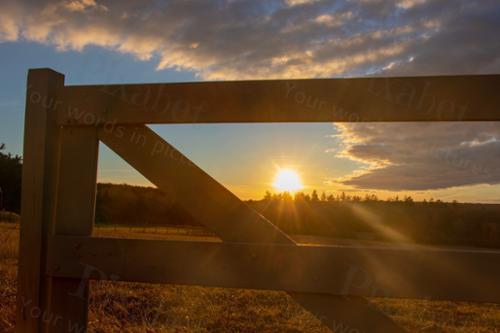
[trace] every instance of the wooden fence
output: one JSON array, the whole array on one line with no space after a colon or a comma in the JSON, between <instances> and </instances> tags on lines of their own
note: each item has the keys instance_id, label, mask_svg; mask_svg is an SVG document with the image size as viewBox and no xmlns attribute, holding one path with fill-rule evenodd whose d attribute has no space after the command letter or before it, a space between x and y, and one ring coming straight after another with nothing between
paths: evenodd
<instances>
[{"instance_id":1,"label":"wooden fence","mask_svg":"<svg viewBox=\"0 0 500 333\"><path fill-rule=\"evenodd\" d=\"M87 326L88 284L90 279L196 285L285 291L332 330L341 324L352 332L403 332L402 328L371 306L364 296L402 297L500 302L500 251L418 247L332 246L300 246L269 221L248 206L150 129L144 124L290 122L461 121L500 121L500 75L433 77L326 79L75 86L65 86L63 75L49 69L33 69L28 72L26 105L17 321L17 332L84 332ZM94 219L98 149L99 140L104 143L164 192L172 196L198 220L220 237L223 242L142 240L91 237Z\"/></svg>"}]
</instances>

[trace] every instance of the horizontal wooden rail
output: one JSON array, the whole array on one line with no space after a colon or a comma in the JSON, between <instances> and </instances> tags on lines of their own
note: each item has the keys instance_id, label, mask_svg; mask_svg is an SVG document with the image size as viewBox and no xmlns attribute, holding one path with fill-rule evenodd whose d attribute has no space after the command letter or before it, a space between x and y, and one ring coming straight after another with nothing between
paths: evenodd
<instances>
[{"instance_id":1,"label":"horizontal wooden rail","mask_svg":"<svg viewBox=\"0 0 500 333\"><path fill-rule=\"evenodd\" d=\"M49 242L47 274L54 277L93 279L106 279L127 281L213 286L218 287L281 290L293 292L328 293L340 295L377 296L500 302L500 251L420 247L320 246L304 246L242 243L228 243L100 238L69 236L53 236Z\"/></svg>"},{"instance_id":2,"label":"horizontal wooden rail","mask_svg":"<svg viewBox=\"0 0 500 333\"><path fill-rule=\"evenodd\" d=\"M465 76L374 78L323 79L247 81L177 83L78 86L67 86L59 90L57 105L59 123L86 125L102 124L111 127L118 124L169 123L223 123L246 122L311 122L404 121L500 121L500 75L472 75Z\"/></svg>"}]
</instances>

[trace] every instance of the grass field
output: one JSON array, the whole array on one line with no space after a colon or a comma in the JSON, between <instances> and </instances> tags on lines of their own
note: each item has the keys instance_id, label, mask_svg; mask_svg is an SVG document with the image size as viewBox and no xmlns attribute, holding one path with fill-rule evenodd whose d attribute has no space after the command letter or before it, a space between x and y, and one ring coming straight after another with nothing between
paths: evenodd
<instances>
[{"instance_id":1,"label":"grass field","mask_svg":"<svg viewBox=\"0 0 500 333\"><path fill-rule=\"evenodd\" d=\"M295 304L285 293L277 292L142 284L131 283L94 282L91 286L91 302L89 318L91 332L101 333L120 332L265 332L305 332L310 333L329 332L316 318ZM371 299L374 305L389 315L410 332L438 332L469 333L500 332L500 305L416 300ZM15 295L18 237L18 225L11 223L0 223L0 332L12 332L14 327L15 313ZM107 228L98 228L96 234L100 236L161 237L177 239L181 237L192 236L199 231L158 229L149 234L147 229ZM344 329L338 331L350 333Z\"/></svg>"}]
</instances>

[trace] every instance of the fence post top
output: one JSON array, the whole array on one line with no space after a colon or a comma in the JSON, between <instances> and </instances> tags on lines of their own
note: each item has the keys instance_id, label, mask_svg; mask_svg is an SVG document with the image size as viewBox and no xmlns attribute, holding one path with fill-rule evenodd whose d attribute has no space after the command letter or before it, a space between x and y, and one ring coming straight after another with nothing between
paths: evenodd
<instances>
[{"instance_id":1,"label":"fence post top","mask_svg":"<svg viewBox=\"0 0 500 333\"><path fill-rule=\"evenodd\" d=\"M58 78L58 80L61 80L64 84L64 81L65 75L53 69L43 67L45 68L32 68L28 69L28 80L33 76L41 76L46 75L44 76Z\"/></svg>"}]
</instances>

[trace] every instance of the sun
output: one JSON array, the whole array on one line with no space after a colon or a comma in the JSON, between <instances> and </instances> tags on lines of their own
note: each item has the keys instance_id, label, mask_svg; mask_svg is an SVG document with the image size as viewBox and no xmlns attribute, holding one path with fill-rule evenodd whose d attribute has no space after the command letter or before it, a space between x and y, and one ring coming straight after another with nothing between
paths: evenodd
<instances>
[{"instance_id":1,"label":"sun","mask_svg":"<svg viewBox=\"0 0 500 333\"><path fill-rule=\"evenodd\" d=\"M291 169L283 169L279 168L277 172L273 184L274 188L279 191L286 192L294 192L303 188L304 187L301 181L299 174L295 170Z\"/></svg>"}]
</instances>

